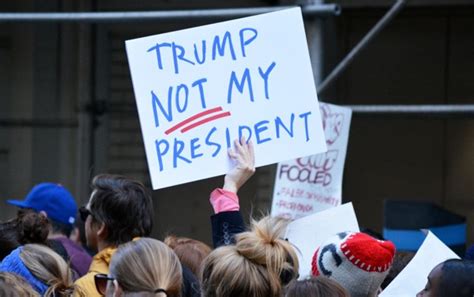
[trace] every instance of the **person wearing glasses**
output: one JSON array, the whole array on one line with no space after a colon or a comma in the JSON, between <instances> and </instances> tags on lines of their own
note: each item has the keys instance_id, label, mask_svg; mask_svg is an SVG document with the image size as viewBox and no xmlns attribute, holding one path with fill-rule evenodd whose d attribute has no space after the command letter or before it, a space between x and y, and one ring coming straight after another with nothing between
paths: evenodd
<instances>
[{"instance_id":1,"label":"person wearing glasses","mask_svg":"<svg viewBox=\"0 0 474 297\"><path fill-rule=\"evenodd\" d=\"M87 246L99 252L93 258L88 273L76 281L76 287L75 296L100 296L94 282L94 275L99 274L108 274L110 261L118 246L131 241L135 238L150 236L153 224L153 205L150 195L141 182L121 176L113 175L97 175L92 182L92 194L86 206L79 209L80 214L85 223Z\"/></svg>"},{"instance_id":2,"label":"person wearing glasses","mask_svg":"<svg viewBox=\"0 0 474 297\"><path fill-rule=\"evenodd\" d=\"M180 262L176 254L165 244L159 240L148 238L142 238L120 246L112 258L109 275L105 274L99 274L95 275L95 284L98 291L104 295L117 297L130 295L143 297L152 296L158 296L177 297L181 296L182 276L182 270Z\"/></svg>"}]
</instances>

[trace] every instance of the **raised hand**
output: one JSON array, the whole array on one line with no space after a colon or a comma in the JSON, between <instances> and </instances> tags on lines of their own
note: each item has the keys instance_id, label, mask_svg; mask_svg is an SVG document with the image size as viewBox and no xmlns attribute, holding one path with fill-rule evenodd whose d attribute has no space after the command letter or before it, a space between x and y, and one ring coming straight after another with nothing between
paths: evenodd
<instances>
[{"instance_id":1,"label":"raised hand","mask_svg":"<svg viewBox=\"0 0 474 297\"><path fill-rule=\"evenodd\" d=\"M231 192L236 193L255 172L255 157L253 145L250 140L247 144L243 137L240 141L236 140L234 142L235 149L229 149L228 153L230 158L235 161L236 164L234 168L229 172L225 176L223 189Z\"/></svg>"}]
</instances>

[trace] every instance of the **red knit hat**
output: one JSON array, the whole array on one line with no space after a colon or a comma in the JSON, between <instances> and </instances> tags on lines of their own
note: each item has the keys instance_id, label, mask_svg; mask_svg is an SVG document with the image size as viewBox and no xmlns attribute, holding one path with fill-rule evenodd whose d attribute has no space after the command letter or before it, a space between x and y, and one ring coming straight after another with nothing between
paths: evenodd
<instances>
[{"instance_id":1,"label":"red knit hat","mask_svg":"<svg viewBox=\"0 0 474 297\"><path fill-rule=\"evenodd\" d=\"M395 252L395 247L393 243L389 241L378 240L364 233L358 233L349 232L345 233L341 233L331 238L326 242L315 252L312 262L312 274L315 276L320 275L324 275L333 279L343 286L350 292L352 297L374 296L387 274L391 266Z\"/></svg>"}]
</instances>

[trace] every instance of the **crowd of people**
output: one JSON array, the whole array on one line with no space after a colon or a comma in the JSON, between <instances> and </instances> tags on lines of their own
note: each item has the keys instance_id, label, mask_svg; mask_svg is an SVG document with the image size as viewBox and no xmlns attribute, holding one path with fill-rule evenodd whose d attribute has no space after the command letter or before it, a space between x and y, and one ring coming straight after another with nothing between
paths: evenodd
<instances>
[{"instance_id":1,"label":"crowd of people","mask_svg":"<svg viewBox=\"0 0 474 297\"><path fill-rule=\"evenodd\" d=\"M299 277L298 250L283 237L289 221L284 218L267 216L251 222L250 227L246 229L239 205L238 191L255 172L253 144L237 141L228 156L235 161L235 167L224 177L224 186L211 192L210 200L214 213L211 217L213 248L195 239L171 236L162 241L150 238L153 225L153 204L149 191L138 181L121 176L111 175L97 175L92 182L92 193L87 204L78 209L72 196L63 186L51 183L43 183L35 186L24 200L7 202L19 207L16 217L0 222L0 296L98 296L237 297L241 296L260 297L333 296L371 297L378 295L414 256L397 251L393 243L363 233L350 231L336 234L319 247L315 247L310 277ZM427 285L417 296L452 297L474 296L474 263L469 260L450 259L436 266L427 277Z\"/></svg>"}]
</instances>

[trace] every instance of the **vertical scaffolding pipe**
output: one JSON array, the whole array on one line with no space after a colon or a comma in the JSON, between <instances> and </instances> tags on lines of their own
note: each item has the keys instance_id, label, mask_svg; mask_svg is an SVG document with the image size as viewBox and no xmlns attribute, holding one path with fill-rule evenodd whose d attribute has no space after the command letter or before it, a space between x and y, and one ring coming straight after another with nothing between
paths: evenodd
<instances>
[{"instance_id":1,"label":"vertical scaffolding pipe","mask_svg":"<svg viewBox=\"0 0 474 297\"><path fill-rule=\"evenodd\" d=\"M81 204L88 202L90 171L90 167L92 163L92 157L93 119L92 113L88 112L88 107L92 106L91 74L92 56L91 52L92 46L92 29L90 24L80 24L78 32L78 71L78 101L79 105L78 126L77 159L76 188L75 195ZM81 10L90 10L91 5L89 0L80 0Z\"/></svg>"},{"instance_id":2,"label":"vertical scaffolding pipe","mask_svg":"<svg viewBox=\"0 0 474 297\"><path fill-rule=\"evenodd\" d=\"M313 73L314 81L317 86L322 81L323 59L323 20L320 18L316 18L312 17L305 19L305 27L307 38L308 46L310 54ZM310 6L313 5L322 5L323 0L303 0L303 7L306 5Z\"/></svg>"}]
</instances>

